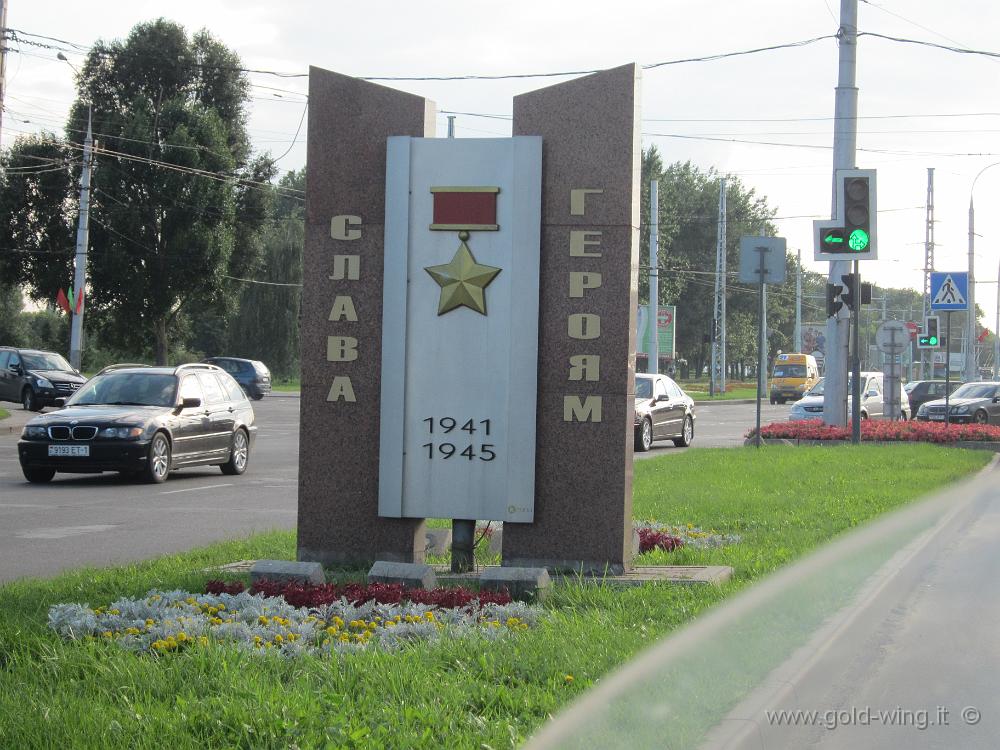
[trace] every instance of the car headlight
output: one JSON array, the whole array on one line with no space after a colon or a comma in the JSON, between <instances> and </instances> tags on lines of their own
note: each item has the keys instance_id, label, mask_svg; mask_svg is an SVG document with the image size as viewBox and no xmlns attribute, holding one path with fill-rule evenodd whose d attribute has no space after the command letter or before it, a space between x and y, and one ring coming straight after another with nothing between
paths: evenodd
<instances>
[{"instance_id":1,"label":"car headlight","mask_svg":"<svg viewBox=\"0 0 1000 750\"><path fill-rule=\"evenodd\" d=\"M951 414L965 414L969 413L969 407L966 405L958 405L960 406L951 407Z\"/></svg>"},{"instance_id":2,"label":"car headlight","mask_svg":"<svg viewBox=\"0 0 1000 750\"><path fill-rule=\"evenodd\" d=\"M34 425L26 425L22 432L22 438L27 439L44 439L48 437L46 428L44 426Z\"/></svg>"},{"instance_id":3,"label":"car headlight","mask_svg":"<svg viewBox=\"0 0 1000 750\"><path fill-rule=\"evenodd\" d=\"M35 378L35 382L38 387L43 388L52 389L53 387L52 383L48 379L39 376Z\"/></svg>"},{"instance_id":4,"label":"car headlight","mask_svg":"<svg viewBox=\"0 0 1000 750\"><path fill-rule=\"evenodd\" d=\"M918 416L921 415L926 415L927 413L927 409L926 404L922 404L918 409L918 413L917 411Z\"/></svg>"},{"instance_id":5,"label":"car headlight","mask_svg":"<svg viewBox=\"0 0 1000 750\"><path fill-rule=\"evenodd\" d=\"M110 439L123 439L136 438L142 434L142 428L133 426L123 426L121 427L109 427L101 429L98 434L99 438Z\"/></svg>"}]
</instances>

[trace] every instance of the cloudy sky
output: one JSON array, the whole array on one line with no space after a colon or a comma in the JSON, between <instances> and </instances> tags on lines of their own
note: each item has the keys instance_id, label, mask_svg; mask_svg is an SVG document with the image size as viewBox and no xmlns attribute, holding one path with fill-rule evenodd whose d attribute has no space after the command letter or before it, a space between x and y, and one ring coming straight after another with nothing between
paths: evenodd
<instances>
[{"instance_id":1,"label":"cloudy sky","mask_svg":"<svg viewBox=\"0 0 1000 750\"><path fill-rule=\"evenodd\" d=\"M204 27L239 54L247 67L286 75L255 73L250 131L258 148L281 156L282 168L299 168L305 161L304 128L296 135L306 104L307 69L311 64L355 76L425 76L526 74L601 69L633 61L644 65L798 42L836 33L840 0L683 0L596 2L436 2L409 4L372 0L357 3L241 0L175 0L170 4L142 1L8 0L8 28L88 47L97 39L124 38L134 24L163 15L194 30ZM935 169L936 269L967 269L968 207L973 180L983 169L1000 161L1000 57L955 52L868 36L860 39L858 54L859 124L857 167L878 169L879 260L862 263L862 275L882 285L922 289L928 167ZM827 264L812 261L812 219L830 217L832 120L837 72L837 42L828 38L808 45L717 60L661 66L643 72L643 144L656 144L667 161L685 160L737 176L777 208L779 231L812 269L825 272ZM861 0L859 31L973 50L999 52L1000 5L984 0ZM9 46L1 144L43 127L60 133L74 92L71 69L43 44L71 51L71 45L22 35ZM448 111L455 114L458 137L509 136L512 96L565 79L515 78L496 81L405 81L386 83L431 99L439 106L438 135L445 135ZM975 186L977 300L986 313L985 325L994 330L1000 245L1000 168L983 171ZM83 53L67 52L78 66ZM807 308L806 320L821 317Z\"/></svg>"}]
</instances>

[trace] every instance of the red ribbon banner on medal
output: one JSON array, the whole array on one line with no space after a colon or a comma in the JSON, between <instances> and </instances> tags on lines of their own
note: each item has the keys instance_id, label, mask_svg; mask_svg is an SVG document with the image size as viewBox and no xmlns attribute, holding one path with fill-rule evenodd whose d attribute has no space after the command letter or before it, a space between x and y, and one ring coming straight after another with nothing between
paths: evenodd
<instances>
[{"instance_id":1,"label":"red ribbon banner on medal","mask_svg":"<svg viewBox=\"0 0 1000 750\"><path fill-rule=\"evenodd\" d=\"M496 231L500 228L497 223L497 201L498 187L432 187L433 201L433 222L429 228L433 230L456 231Z\"/></svg>"}]
</instances>

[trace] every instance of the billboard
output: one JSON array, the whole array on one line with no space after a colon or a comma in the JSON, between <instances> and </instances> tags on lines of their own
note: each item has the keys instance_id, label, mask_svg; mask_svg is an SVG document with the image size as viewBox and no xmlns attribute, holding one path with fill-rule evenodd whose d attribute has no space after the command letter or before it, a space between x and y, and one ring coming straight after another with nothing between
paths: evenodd
<instances>
[{"instance_id":1,"label":"billboard","mask_svg":"<svg viewBox=\"0 0 1000 750\"><path fill-rule=\"evenodd\" d=\"M658 336L658 353L660 357L675 358L676 345L676 306L668 305L663 305L658 308L657 332ZM638 308L637 323L637 351L648 355L650 351L650 335L648 322L649 312L648 306L643 305Z\"/></svg>"}]
</instances>

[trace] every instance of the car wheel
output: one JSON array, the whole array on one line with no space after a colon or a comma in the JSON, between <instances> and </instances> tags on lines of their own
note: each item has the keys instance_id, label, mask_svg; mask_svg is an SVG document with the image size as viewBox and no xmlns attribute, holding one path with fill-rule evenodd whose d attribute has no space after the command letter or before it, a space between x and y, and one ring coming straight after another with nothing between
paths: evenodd
<instances>
[{"instance_id":1,"label":"car wheel","mask_svg":"<svg viewBox=\"0 0 1000 750\"><path fill-rule=\"evenodd\" d=\"M862 411L860 414L860 420L865 421L869 419L869 416L867 412Z\"/></svg>"},{"instance_id":2,"label":"car wheel","mask_svg":"<svg viewBox=\"0 0 1000 750\"><path fill-rule=\"evenodd\" d=\"M56 473L54 469L38 467L26 467L22 466L22 471L26 480L31 483L47 483L51 481Z\"/></svg>"},{"instance_id":3,"label":"car wheel","mask_svg":"<svg viewBox=\"0 0 1000 750\"><path fill-rule=\"evenodd\" d=\"M644 452L650 450L653 440L651 420L647 418L642 421L635 434L635 451Z\"/></svg>"},{"instance_id":4,"label":"car wheel","mask_svg":"<svg viewBox=\"0 0 1000 750\"><path fill-rule=\"evenodd\" d=\"M978 410L974 415L974 422L981 424L989 424L989 418L988 413L982 410Z\"/></svg>"},{"instance_id":5,"label":"car wheel","mask_svg":"<svg viewBox=\"0 0 1000 750\"><path fill-rule=\"evenodd\" d=\"M41 411L42 407L40 406L37 398L31 388L25 388L23 392L21 401L24 410L36 412Z\"/></svg>"},{"instance_id":6,"label":"car wheel","mask_svg":"<svg viewBox=\"0 0 1000 750\"><path fill-rule=\"evenodd\" d=\"M687 447L692 443L694 435L693 421L691 416L686 416L684 422L681 436L673 440L676 447Z\"/></svg>"},{"instance_id":7,"label":"car wheel","mask_svg":"<svg viewBox=\"0 0 1000 750\"><path fill-rule=\"evenodd\" d=\"M222 473L228 475L239 475L244 473L247 467L249 456L249 443L246 432L240 428L233 435L230 458L228 462L220 466Z\"/></svg>"},{"instance_id":8,"label":"car wheel","mask_svg":"<svg viewBox=\"0 0 1000 750\"><path fill-rule=\"evenodd\" d=\"M253 400L258 401L263 399L264 397L264 393L260 392L255 392L251 397Z\"/></svg>"},{"instance_id":9,"label":"car wheel","mask_svg":"<svg viewBox=\"0 0 1000 750\"><path fill-rule=\"evenodd\" d=\"M154 435L150 443L146 466L143 472L144 479L152 483L161 483L165 481L170 471L171 457L171 451L170 444L165 434L161 432Z\"/></svg>"},{"instance_id":10,"label":"car wheel","mask_svg":"<svg viewBox=\"0 0 1000 750\"><path fill-rule=\"evenodd\" d=\"M772 398L769 399L771 405L775 405L776 401L776 399L772 397Z\"/></svg>"}]
</instances>

